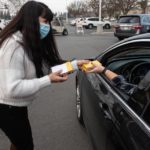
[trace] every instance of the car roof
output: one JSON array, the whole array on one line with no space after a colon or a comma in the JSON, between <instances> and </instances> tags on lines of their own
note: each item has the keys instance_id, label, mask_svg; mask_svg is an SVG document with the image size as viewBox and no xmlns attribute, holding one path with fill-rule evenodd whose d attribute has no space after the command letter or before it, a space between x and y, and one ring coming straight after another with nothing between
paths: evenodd
<instances>
[{"instance_id":1,"label":"car roof","mask_svg":"<svg viewBox=\"0 0 150 150\"><path fill-rule=\"evenodd\" d=\"M150 16L150 14L131 14L129 15L121 15L120 17L133 16L141 16L139 17L146 16Z\"/></svg>"},{"instance_id":2,"label":"car roof","mask_svg":"<svg viewBox=\"0 0 150 150\"><path fill-rule=\"evenodd\" d=\"M130 43L130 42L138 40L138 41L141 40L141 41L146 40L144 41L149 40L150 40L150 33L144 33L146 34L142 34L130 37L123 40L119 42L118 42L115 44L107 48L106 51L108 50L108 52L110 48L111 49L115 47L119 47L117 46L122 45L125 43Z\"/></svg>"},{"instance_id":3,"label":"car roof","mask_svg":"<svg viewBox=\"0 0 150 150\"><path fill-rule=\"evenodd\" d=\"M142 34L134 36L127 38L126 39L119 42L119 43L123 43L129 41L143 39L150 39L150 33L144 33L146 34Z\"/></svg>"},{"instance_id":4,"label":"car roof","mask_svg":"<svg viewBox=\"0 0 150 150\"><path fill-rule=\"evenodd\" d=\"M125 39L121 41L116 43L117 44L114 44L109 47L99 55L95 58L96 60L99 56L104 55L113 49L119 47L121 45L125 45L123 44L135 42L137 41L138 42L145 42L143 41L148 42L150 43L150 33L144 33L146 34L142 34L130 37Z\"/></svg>"}]
</instances>

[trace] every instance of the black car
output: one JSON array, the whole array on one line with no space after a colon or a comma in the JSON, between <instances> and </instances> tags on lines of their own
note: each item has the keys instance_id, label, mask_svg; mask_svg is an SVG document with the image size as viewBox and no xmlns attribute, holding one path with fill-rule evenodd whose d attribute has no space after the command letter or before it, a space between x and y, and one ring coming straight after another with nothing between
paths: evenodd
<instances>
[{"instance_id":1,"label":"black car","mask_svg":"<svg viewBox=\"0 0 150 150\"><path fill-rule=\"evenodd\" d=\"M94 73L87 74L81 71L78 71L76 77L76 100L77 116L80 123L85 126L91 139L94 149L95 150L150 150L150 89L148 89L139 93L138 92L139 96L134 95L128 95L119 89L115 87L112 83L106 76L102 74ZM133 84L138 85L140 81L144 78L145 74L150 70L150 33L132 37L122 41L112 46L105 51L96 58L98 60L105 66L109 69L119 74L123 75L128 82Z\"/></svg>"},{"instance_id":2,"label":"black car","mask_svg":"<svg viewBox=\"0 0 150 150\"><path fill-rule=\"evenodd\" d=\"M114 35L120 40L124 39L125 38L140 34L150 32L150 14L134 14L136 15L132 15L120 16L120 17L117 24L116 25L114 29L115 29L114 31Z\"/></svg>"}]
</instances>

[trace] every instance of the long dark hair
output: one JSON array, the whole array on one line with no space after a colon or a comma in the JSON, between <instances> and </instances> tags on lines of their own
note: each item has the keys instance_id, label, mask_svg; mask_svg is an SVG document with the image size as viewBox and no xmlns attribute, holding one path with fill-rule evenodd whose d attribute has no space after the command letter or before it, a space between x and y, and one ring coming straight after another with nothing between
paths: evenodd
<instances>
[{"instance_id":1,"label":"long dark hair","mask_svg":"<svg viewBox=\"0 0 150 150\"><path fill-rule=\"evenodd\" d=\"M49 21L50 25L53 18L53 14L51 10L44 4L40 2L32 1L28 1L30 2L25 3L17 14L9 24L1 31L0 36L0 47L4 41L14 33L18 31L22 32L23 37L23 41L21 44L23 47L25 52L26 52L30 59L34 64L36 69L36 73L37 77L39 77L43 76L43 67L44 65L47 69L54 65L62 63L63 61L60 56L58 52L54 37L53 36L52 31L51 29L47 37L41 40L40 38L39 23L39 16L43 17L44 18Z\"/></svg>"}]
</instances>

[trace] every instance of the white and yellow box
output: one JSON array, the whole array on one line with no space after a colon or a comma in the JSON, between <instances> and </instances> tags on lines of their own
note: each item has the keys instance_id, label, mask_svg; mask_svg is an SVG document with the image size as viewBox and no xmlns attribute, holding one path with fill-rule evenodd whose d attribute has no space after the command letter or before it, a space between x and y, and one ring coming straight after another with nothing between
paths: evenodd
<instances>
[{"instance_id":1,"label":"white and yellow box","mask_svg":"<svg viewBox=\"0 0 150 150\"><path fill-rule=\"evenodd\" d=\"M53 73L57 72L61 70L62 71L61 74L70 73L74 71L72 66L71 62L66 62L66 63L52 67L51 69Z\"/></svg>"}]
</instances>

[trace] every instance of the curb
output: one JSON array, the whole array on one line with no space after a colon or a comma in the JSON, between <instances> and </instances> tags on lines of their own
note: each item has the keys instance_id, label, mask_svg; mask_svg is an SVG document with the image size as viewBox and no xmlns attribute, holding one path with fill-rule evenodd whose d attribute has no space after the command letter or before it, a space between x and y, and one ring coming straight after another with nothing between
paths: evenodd
<instances>
[{"instance_id":1,"label":"curb","mask_svg":"<svg viewBox=\"0 0 150 150\"><path fill-rule=\"evenodd\" d=\"M95 32L90 33L93 35L102 35L109 34L113 34L115 32L103 32L99 33Z\"/></svg>"}]
</instances>

